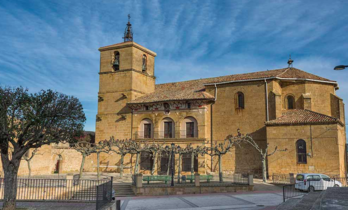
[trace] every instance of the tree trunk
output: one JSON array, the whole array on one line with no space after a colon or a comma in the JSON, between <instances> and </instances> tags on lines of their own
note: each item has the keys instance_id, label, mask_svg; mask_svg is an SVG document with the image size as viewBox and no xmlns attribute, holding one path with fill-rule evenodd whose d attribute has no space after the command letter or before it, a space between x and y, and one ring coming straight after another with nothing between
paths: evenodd
<instances>
[{"instance_id":1,"label":"tree trunk","mask_svg":"<svg viewBox=\"0 0 348 210\"><path fill-rule=\"evenodd\" d=\"M194 175L193 177L194 173L194 153L191 153L191 174L192 178L190 182L191 182L192 184L193 180Z\"/></svg>"},{"instance_id":2,"label":"tree trunk","mask_svg":"<svg viewBox=\"0 0 348 210\"><path fill-rule=\"evenodd\" d=\"M124 160L124 155L122 152L120 162L120 178L124 177L123 176L123 172Z\"/></svg>"},{"instance_id":3,"label":"tree trunk","mask_svg":"<svg viewBox=\"0 0 348 210\"><path fill-rule=\"evenodd\" d=\"M223 182L222 166L222 156L220 153L219 158L219 181L222 182Z\"/></svg>"},{"instance_id":4,"label":"tree trunk","mask_svg":"<svg viewBox=\"0 0 348 210\"><path fill-rule=\"evenodd\" d=\"M14 159L10 160L12 161L7 160L8 164L4 163L4 161L1 162L3 163L4 179L4 186L5 184L4 191L4 197L3 210L14 210L16 209L16 205L17 185L17 176L20 163L20 160ZM2 157L2 160L5 158L6 157Z\"/></svg>"},{"instance_id":5,"label":"tree trunk","mask_svg":"<svg viewBox=\"0 0 348 210\"><path fill-rule=\"evenodd\" d=\"M153 164L152 168L151 175L155 175L154 174L157 164L157 151L154 152Z\"/></svg>"},{"instance_id":6,"label":"tree trunk","mask_svg":"<svg viewBox=\"0 0 348 210\"><path fill-rule=\"evenodd\" d=\"M136 156L135 170L134 173L135 175L138 174L139 170L138 171L139 167L139 157L140 153L137 153Z\"/></svg>"},{"instance_id":7,"label":"tree trunk","mask_svg":"<svg viewBox=\"0 0 348 210\"><path fill-rule=\"evenodd\" d=\"M80 168L80 172L79 176L80 180L82 178L82 174L84 166L85 160L86 155L82 155L82 160Z\"/></svg>"},{"instance_id":8,"label":"tree trunk","mask_svg":"<svg viewBox=\"0 0 348 210\"><path fill-rule=\"evenodd\" d=\"M266 184L267 180L267 167L266 163L267 165L266 161L266 157L262 157L262 170L263 182L265 182Z\"/></svg>"},{"instance_id":9,"label":"tree trunk","mask_svg":"<svg viewBox=\"0 0 348 210\"><path fill-rule=\"evenodd\" d=\"M100 168L100 153L97 153L97 180L101 179L100 178L100 170L99 172Z\"/></svg>"},{"instance_id":10,"label":"tree trunk","mask_svg":"<svg viewBox=\"0 0 348 210\"><path fill-rule=\"evenodd\" d=\"M169 154L168 167L167 172L167 176L169 176L170 169L171 163L171 157L172 159L171 155L171 151Z\"/></svg>"},{"instance_id":11,"label":"tree trunk","mask_svg":"<svg viewBox=\"0 0 348 210\"><path fill-rule=\"evenodd\" d=\"M194 159L195 157L193 152L191 155L191 174L193 177L194 173Z\"/></svg>"},{"instance_id":12,"label":"tree trunk","mask_svg":"<svg viewBox=\"0 0 348 210\"><path fill-rule=\"evenodd\" d=\"M180 183L181 168L181 161L182 155L180 152L179 154L178 169L178 183Z\"/></svg>"},{"instance_id":13,"label":"tree trunk","mask_svg":"<svg viewBox=\"0 0 348 210\"><path fill-rule=\"evenodd\" d=\"M31 176L31 166L30 161L32 160L28 160L27 162L29 174L29 179Z\"/></svg>"}]
</instances>

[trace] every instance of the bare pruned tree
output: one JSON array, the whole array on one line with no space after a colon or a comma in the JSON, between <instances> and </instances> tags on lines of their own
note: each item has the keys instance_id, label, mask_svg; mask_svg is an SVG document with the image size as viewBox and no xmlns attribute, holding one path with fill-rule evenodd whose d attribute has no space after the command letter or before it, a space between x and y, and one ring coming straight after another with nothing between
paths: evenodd
<instances>
[{"instance_id":1,"label":"bare pruned tree","mask_svg":"<svg viewBox=\"0 0 348 210\"><path fill-rule=\"evenodd\" d=\"M31 161L35 155L43 155L43 153L36 153L38 152L38 148L36 148L32 150L30 154L30 151L29 151L26 153L25 154L22 158L23 161L24 159L27 163L28 169L28 177L31 177Z\"/></svg>"},{"instance_id":2,"label":"bare pruned tree","mask_svg":"<svg viewBox=\"0 0 348 210\"><path fill-rule=\"evenodd\" d=\"M261 157L262 165L262 172L263 182L267 182L267 157L272 155L276 153L278 151L287 151L287 148L283 149L284 150L279 150L277 146L275 147L273 151L269 153L269 145L267 142L266 148L262 149L256 142L252 137L251 135L247 134L245 135L241 134L240 129L238 129L237 132L238 134L235 138L242 142L245 142L249 144L256 149L259 153Z\"/></svg>"},{"instance_id":3,"label":"bare pruned tree","mask_svg":"<svg viewBox=\"0 0 348 210\"><path fill-rule=\"evenodd\" d=\"M71 143L75 142L75 137L81 135L86 118L84 114L82 105L77 98L58 93L51 90L43 91L36 93L29 93L25 88L6 88L0 87L0 143L1 157L5 180L4 199L3 210L14 210L16 207L17 181L18 171L21 160L24 154L30 149L39 148L44 145L48 145L52 143L67 142ZM13 152L8 151L13 147Z\"/></svg>"},{"instance_id":4,"label":"bare pruned tree","mask_svg":"<svg viewBox=\"0 0 348 210\"><path fill-rule=\"evenodd\" d=\"M216 141L214 142L214 146L212 147L207 147L204 149L202 148L203 151L202 152L211 156L218 156L219 170L219 181L222 182L223 182L223 178L222 161L222 156L226 154L231 150L233 146L238 145L239 145L241 141L240 140L235 138L231 135L230 135L226 137L226 138L223 142L219 143Z\"/></svg>"},{"instance_id":5,"label":"bare pruned tree","mask_svg":"<svg viewBox=\"0 0 348 210\"><path fill-rule=\"evenodd\" d=\"M110 141L110 149L111 151L116 153L116 154L120 155L120 178L124 177L123 176L124 166L124 158L129 152L130 154L130 148L131 140L115 140L114 137L111 137L109 141Z\"/></svg>"}]
</instances>

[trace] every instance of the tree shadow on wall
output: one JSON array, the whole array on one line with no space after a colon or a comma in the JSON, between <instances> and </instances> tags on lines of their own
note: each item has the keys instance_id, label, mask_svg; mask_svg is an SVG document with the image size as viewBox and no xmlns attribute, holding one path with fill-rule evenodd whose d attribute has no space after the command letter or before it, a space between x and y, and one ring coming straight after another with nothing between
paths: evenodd
<instances>
[{"instance_id":1,"label":"tree shadow on wall","mask_svg":"<svg viewBox=\"0 0 348 210\"><path fill-rule=\"evenodd\" d=\"M236 146L235 149L235 173L247 173L252 174L256 177L260 176L262 172L262 165L261 158L260 154L254 147L247 143L241 143L240 146ZM267 141L266 138L266 128L265 126L260 129L250 134L255 141L262 149L266 148Z\"/></svg>"}]
</instances>

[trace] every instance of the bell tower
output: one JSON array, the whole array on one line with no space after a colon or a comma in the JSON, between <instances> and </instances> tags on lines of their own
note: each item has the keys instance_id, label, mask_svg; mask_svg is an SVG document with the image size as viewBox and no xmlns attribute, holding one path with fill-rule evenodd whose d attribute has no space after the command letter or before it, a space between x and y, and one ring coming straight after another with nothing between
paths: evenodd
<instances>
[{"instance_id":1,"label":"bell tower","mask_svg":"<svg viewBox=\"0 0 348 210\"><path fill-rule=\"evenodd\" d=\"M131 24L128 15L128 21L124 36L124 42L99 48L100 54L99 90L98 95L98 113L96 117L96 142L101 140L108 139L112 136L119 139L127 139L132 138L131 133L132 114L131 109L127 108L127 103L143 95L151 93L155 91L154 61L155 61L156 53L134 42Z\"/></svg>"}]
</instances>

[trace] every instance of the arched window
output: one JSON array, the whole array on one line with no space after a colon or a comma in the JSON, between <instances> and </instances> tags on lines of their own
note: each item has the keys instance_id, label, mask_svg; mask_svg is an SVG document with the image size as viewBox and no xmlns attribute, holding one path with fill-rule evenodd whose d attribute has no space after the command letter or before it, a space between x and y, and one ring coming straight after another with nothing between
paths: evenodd
<instances>
[{"instance_id":1,"label":"arched window","mask_svg":"<svg viewBox=\"0 0 348 210\"><path fill-rule=\"evenodd\" d=\"M191 117L186 117L185 119L181 121L180 128L180 138L193 138L198 137L198 129L197 120L195 118Z\"/></svg>"},{"instance_id":2,"label":"arched window","mask_svg":"<svg viewBox=\"0 0 348 210\"><path fill-rule=\"evenodd\" d=\"M301 139L296 142L297 159L297 163L306 164L307 164L307 157L306 146L306 142L303 140Z\"/></svg>"},{"instance_id":3,"label":"arched window","mask_svg":"<svg viewBox=\"0 0 348 210\"><path fill-rule=\"evenodd\" d=\"M175 125L174 121L170 118L164 118L161 123L160 126L160 138L174 138L175 134Z\"/></svg>"},{"instance_id":4,"label":"arched window","mask_svg":"<svg viewBox=\"0 0 348 210\"><path fill-rule=\"evenodd\" d=\"M143 119L140 124L138 131L138 138L140 139L153 138L153 124L151 120L149 119Z\"/></svg>"},{"instance_id":5,"label":"arched window","mask_svg":"<svg viewBox=\"0 0 348 210\"><path fill-rule=\"evenodd\" d=\"M142 71L146 71L147 69L147 57L144 53L142 60Z\"/></svg>"},{"instance_id":6,"label":"arched window","mask_svg":"<svg viewBox=\"0 0 348 210\"><path fill-rule=\"evenodd\" d=\"M120 54L117 50L114 54L114 57L113 68L115 71L119 70L120 62Z\"/></svg>"},{"instance_id":7,"label":"arched window","mask_svg":"<svg viewBox=\"0 0 348 210\"><path fill-rule=\"evenodd\" d=\"M292 95L288 95L286 99L287 99L287 109L295 109L295 99Z\"/></svg>"},{"instance_id":8,"label":"arched window","mask_svg":"<svg viewBox=\"0 0 348 210\"><path fill-rule=\"evenodd\" d=\"M244 109L245 106L244 95L242 92L238 92L236 95L236 107L240 109Z\"/></svg>"},{"instance_id":9,"label":"arched window","mask_svg":"<svg viewBox=\"0 0 348 210\"><path fill-rule=\"evenodd\" d=\"M140 165L140 169L143 170L152 170L153 165L153 161L152 154L151 152L141 152Z\"/></svg>"}]
</instances>

